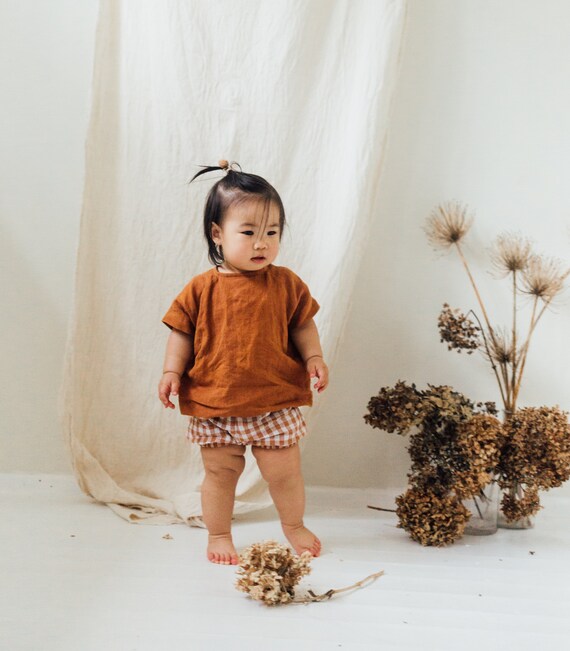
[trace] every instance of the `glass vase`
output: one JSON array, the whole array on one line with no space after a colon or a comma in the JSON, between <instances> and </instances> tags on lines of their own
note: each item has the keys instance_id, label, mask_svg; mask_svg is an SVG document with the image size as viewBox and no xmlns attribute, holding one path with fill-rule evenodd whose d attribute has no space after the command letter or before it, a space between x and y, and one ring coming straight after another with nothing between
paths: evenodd
<instances>
[{"instance_id":1,"label":"glass vase","mask_svg":"<svg viewBox=\"0 0 570 651\"><path fill-rule=\"evenodd\" d=\"M465 535L490 535L497 532L498 524L499 492L498 484L493 480L481 490L475 497L462 502L469 511L471 515L464 532Z\"/></svg>"}]
</instances>

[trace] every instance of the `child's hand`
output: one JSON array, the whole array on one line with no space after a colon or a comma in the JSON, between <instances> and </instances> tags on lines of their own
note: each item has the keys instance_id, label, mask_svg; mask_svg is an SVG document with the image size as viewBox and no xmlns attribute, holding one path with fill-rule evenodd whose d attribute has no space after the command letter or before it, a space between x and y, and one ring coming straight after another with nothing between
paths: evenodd
<instances>
[{"instance_id":1,"label":"child's hand","mask_svg":"<svg viewBox=\"0 0 570 651\"><path fill-rule=\"evenodd\" d=\"M313 387L319 393L323 391L327 388L328 384L329 373L327 365L321 357L315 356L307 360L306 367L311 379L316 377L317 381Z\"/></svg>"},{"instance_id":2,"label":"child's hand","mask_svg":"<svg viewBox=\"0 0 570 651\"><path fill-rule=\"evenodd\" d=\"M165 408L171 407L174 410L175 406L170 400L170 395L178 395L180 386L180 376L175 372L167 372L163 374L158 387L158 393L160 401L162 402Z\"/></svg>"}]
</instances>

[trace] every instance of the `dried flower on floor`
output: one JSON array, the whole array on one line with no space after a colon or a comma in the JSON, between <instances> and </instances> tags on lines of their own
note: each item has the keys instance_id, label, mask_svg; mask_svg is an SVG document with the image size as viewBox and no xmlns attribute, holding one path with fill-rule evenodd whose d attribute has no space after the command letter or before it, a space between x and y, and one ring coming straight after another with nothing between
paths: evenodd
<instances>
[{"instance_id":1,"label":"dried flower on floor","mask_svg":"<svg viewBox=\"0 0 570 651\"><path fill-rule=\"evenodd\" d=\"M551 302L554 298L563 288L565 279L570 275L568 270L562 271L562 262L553 258L548 258L538 255L532 255L529 259L525 270L522 276L523 292L541 299L546 302Z\"/></svg>"},{"instance_id":2,"label":"dried flower on floor","mask_svg":"<svg viewBox=\"0 0 570 651\"><path fill-rule=\"evenodd\" d=\"M469 512L458 498L450 494L439 495L413 487L396 498L397 508L397 513L399 520L398 526L408 532L411 538L424 546L445 546L453 543L462 536L469 517Z\"/></svg>"},{"instance_id":3,"label":"dried flower on floor","mask_svg":"<svg viewBox=\"0 0 570 651\"><path fill-rule=\"evenodd\" d=\"M239 556L238 577L236 584L237 589L248 594L253 599L261 601L268 606L288 603L293 601L295 594L294 589L303 576L307 575L311 572L310 563L312 556L310 552L304 552L299 556L295 555L289 548L272 540L252 544Z\"/></svg>"},{"instance_id":4,"label":"dried flower on floor","mask_svg":"<svg viewBox=\"0 0 570 651\"><path fill-rule=\"evenodd\" d=\"M529 239L521 237L520 235L511 233L503 233L497 237L491 255L491 261L493 266L500 276L505 276L511 273L523 271L526 267L531 254L531 243Z\"/></svg>"},{"instance_id":5,"label":"dried flower on floor","mask_svg":"<svg viewBox=\"0 0 570 651\"><path fill-rule=\"evenodd\" d=\"M498 466L499 484L505 492L501 508L509 521L534 514L541 508L537 492L559 486L570 478L570 425L568 421L568 414L557 407L543 407L536 408L525 408L517 410L506 422L504 426L508 434L507 440L502 449Z\"/></svg>"},{"instance_id":6,"label":"dried flower on floor","mask_svg":"<svg viewBox=\"0 0 570 651\"><path fill-rule=\"evenodd\" d=\"M472 320L457 309L452 310L446 302L438 318L438 326L440 334L440 341L448 343L448 350L467 350L468 354L472 354L473 351L480 347L481 343L480 336L481 328L475 324Z\"/></svg>"},{"instance_id":7,"label":"dried flower on floor","mask_svg":"<svg viewBox=\"0 0 570 651\"><path fill-rule=\"evenodd\" d=\"M456 202L447 202L439 205L434 209L428 218L425 229L429 242L436 248L441 248L446 249L460 241L468 231L472 222L472 217L467 217L467 208Z\"/></svg>"}]
</instances>

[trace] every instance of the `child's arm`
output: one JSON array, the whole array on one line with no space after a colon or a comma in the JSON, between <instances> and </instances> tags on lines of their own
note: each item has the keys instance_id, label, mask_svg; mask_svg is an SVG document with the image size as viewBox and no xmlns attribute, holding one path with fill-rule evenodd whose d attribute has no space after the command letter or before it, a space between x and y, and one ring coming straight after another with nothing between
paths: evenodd
<instances>
[{"instance_id":1,"label":"child's arm","mask_svg":"<svg viewBox=\"0 0 570 651\"><path fill-rule=\"evenodd\" d=\"M159 398L165 407L175 408L175 406L170 400L170 394L174 395L178 395L180 384L180 377L187 367L189 362L193 355L193 337L176 329L172 329L167 342L165 357L163 368L163 373L158 388Z\"/></svg>"},{"instance_id":2,"label":"child's arm","mask_svg":"<svg viewBox=\"0 0 570 651\"><path fill-rule=\"evenodd\" d=\"M318 332L314 319L310 319L301 326L291 331L290 335L296 347L304 361L311 378L317 377L317 383L313 386L320 394L328 385L328 368L324 361Z\"/></svg>"}]
</instances>

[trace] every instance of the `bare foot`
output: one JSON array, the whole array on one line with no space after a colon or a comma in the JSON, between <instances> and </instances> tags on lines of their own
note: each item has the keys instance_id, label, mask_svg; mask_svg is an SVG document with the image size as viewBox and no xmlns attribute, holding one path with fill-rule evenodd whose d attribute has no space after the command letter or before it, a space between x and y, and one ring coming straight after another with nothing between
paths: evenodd
<instances>
[{"instance_id":1,"label":"bare foot","mask_svg":"<svg viewBox=\"0 0 570 651\"><path fill-rule=\"evenodd\" d=\"M234 547L231 534L220 534L218 535L209 535L208 538L207 557L211 562L219 564L225 564L238 565L238 556L235 547Z\"/></svg>"},{"instance_id":2,"label":"bare foot","mask_svg":"<svg viewBox=\"0 0 570 651\"><path fill-rule=\"evenodd\" d=\"M285 535L295 550L298 555L305 551L309 551L314 557L318 557L320 555L321 547L321 542L313 533L302 524L294 525L287 525L282 523L282 528Z\"/></svg>"}]
</instances>

